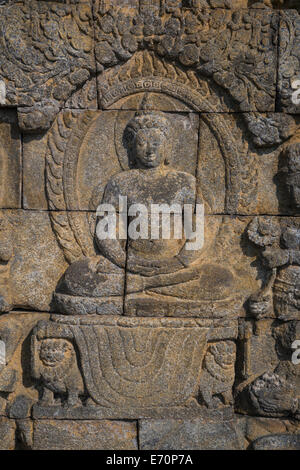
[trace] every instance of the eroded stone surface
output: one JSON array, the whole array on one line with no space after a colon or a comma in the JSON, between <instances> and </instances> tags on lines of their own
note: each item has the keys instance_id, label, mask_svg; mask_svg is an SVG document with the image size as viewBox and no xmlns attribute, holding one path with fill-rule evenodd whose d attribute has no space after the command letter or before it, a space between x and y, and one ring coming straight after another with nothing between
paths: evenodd
<instances>
[{"instance_id":1,"label":"eroded stone surface","mask_svg":"<svg viewBox=\"0 0 300 470\"><path fill-rule=\"evenodd\" d=\"M293 1L193 0L132 0L117 3L108 0L96 2L7 2L0 7L4 25L0 50L0 172L0 431L4 436L0 446L11 449L207 449L294 449L299 447L299 366L298 362L300 265L299 223L300 199L300 120L296 106L291 106L292 79L298 74L298 15ZM149 237L132 237L132 221L142 231L131 205L142 203L147 210L160 203L163 217L168 216L168 205L177 203L173 223L184 204L190 204L190 221L195 224L199 203L204 205L204 243L189 251L187 231L173 240L151 233L152 220L148 216L143 227ZM117 239L100 236L106 216L96 209L100 203L111 204L122 217ZM153 228L162 228L162 220L157 219ZM120 196L127 199L120 207Z\"/></svg>"},{"instance_id":2,"label":"eroded stone surface","mask_svg":"<svg viewBox=\"0 0 300 470\"><path fill-rule=\"evenodd\" d=\"M299 443L299 425L292 421L279 419L248 417L243 417L236 415L233 417L228 416L224 419L206 420L204 422L200 419L186 420L141 420L139 423L140 435L140 443L141 449L149 450L160 449L171 450L178 449L178 445L182 445L181 450L197 449L208 450L216 449L233 450L247 450L251 449L264 450L293 450L298 449Z\"/></svg>"},{"instance_id":3,"label":"eroded stone surface","mask_svg":"<svg viewBox=\"0 0 300 470\"><path fill-rule=\"evenodd\" d=\"M0 169L1 180L0 201L0 208L21 208L21 189L22 175L21 152L21 135L17 125L16 113L12 110L6 110L0 110L0 138L1 146Z\"/></svg>"},{"instance_id":4,"label":"eroded stone surface","mask_svg":"<svg viewBox=\"0 0 300 470\"><path fill-rule=\"evenodd\" d=\"M13 4L1 9L2 22L5 26L2 32L2 48L0 70L2 89L1 106L18 105L18 116L20 127L25 130L36 130L49 128L61 106L84 84L88 81L92 81L92 75L95 69L93 51L93 34L91 12L91 7L89 3L80 3L71 6L62 3L38 2L33 3ZM77 101L79 107L87 107L94 106L93 84L88 93L81 93L81 97Z\"/></svg>"},{"instance_id":5,"label":"eroded stone surface","mask_svg":"<svg viewBox=\"0 0 300 470\"><path fill-rule=\"evenodd\" d=\"M245 447L248 449L262 449L269 450L274 449L273 444L275 441L275 448L290 450L294 450L298 439L299 429L299 425L295 422L288 420L267 418L247 417L240 419L239 423L245 438Z\"/></svg>"},{"instance_id":6,"label":"eroded stone surface","mask_svg":"<svg viewBox=\"0 0 300 470\"><path fill-rule=\"evenodd\" d=\"M42 420L34 422L33 447L34 450L132 450L137 450L137 431L135 422L109 421L78 421Z\"/></svg>"},{"instance_id":7,"label":"eroded stone surface","mask_svg":"<svg viewBox=\"0 0 300 470\"><path fill-rule=\"evenodd\" d=\"M23 189L22 199L24 209L48 210L48 206L46 194L45 181L45 158L47 146L48 134L43 132L42 134L28 135L24 135L23 142Z\"/></svg>"},{"instance_id":8,"label":"eroded stone surface","mask_svg":"<svg viewBox=\"0 0 300 470\"><path fill-rule=\"evenodd\" d=\"M299 228L299 218L291 218L257 217L252 220L247 229L248 237L260 250L258 258L267 271L266 279L260 291L256 292L250 297L248 306L250 314L257 318L270 317L274 316L279 319L285 321L294 320L298 320L298 297L297 293L298 285L299 259L299 244L298 240Z\"/></svg>"},{"instance_id":9,"label":"eroded stone surface","mask_svg":"<svg viewBox=\"0 0 300 470\"><path fill-rule=\"evenodd\" d=\"M0 366L0 392L1 396L0 411L0 416L9 416L13 423L13 418L20 419L31 417L31 407L38 399L39 394L32 379L32 373L30 365L30 342L29 338L34 327L42 319L46 320L49 315L36 312L12 312L0 316L1 365Z\"/></svg>"},{"instance_id":10,"label":"eroded stone surface","mask_svg":"<svg viewBox=\"0 0 300 470\"><path fill-rule=\"evenodd\" d=\"M240 353L244 363L244 368L240 373L239 383L237 387L237 409L245 413L260 416L289 418L299 421L298 399L299 389L299 366L295 360L293 344L298 335L299 321L281 322L276 322L269 320L261 320L254 323L246 322L241 332L242 346Z\"/></svg>"},{"instance_id":11,"label":"eroded stone surface","mask_svg":"<svg viewBox=\"0 0 300 470\"><path fill-rule=\"evenodd\" d=\"M158 272L157 262L154 257L151 268L151 258L147 260L149 273L139 275L127 270L125 309L126 314L141 316L151 316L155 312L155 316L174 316L212 318L223 318L243 316L243 305L246 299L248 288L250 291L257 282L256 277L257 272L253 265L254 252L241 241L241 245L233 240L240 239L251 219L244 217L224 217L208 216L205 227L205 240L204 247L190 265L177 269L171 266L168 273L162 274ZM163 265L162 270L166 265L166 261Z\"/></svg>"},{"instance_id":12,"label":"eroded stone surface","mask_svg":"<svg viewBox=\"0 0 300 470\"><path fill-rule=\"evenodd\" d=\"M238 426L238 422L228 419L223 420L221 416L216 416L214 420L203 420L199 419L187 420L141 420L139 424L139 434L141 450L154 450L158 449L163 450L216 450L243 450L243 436Z\"/></svg>"},{"instance_id":13,"label":"eroded stone surface","mask_svg":"<svg viewBox=\"0 0 300 470\"><path fill-rule=\"evenodd\" d=\"M127 150L123 143L123 136L126 126L134 115L134 111L76 112L61 112L50 133L38 136L26 136L24 140L24 183L23 192L24 208L29 209L74 210L88 211L96 210L101 201L105 187L111 177L127 169L129 165ZM197 170L197 155L199 120L198 115L185 113L178 115L167 114L172 123L172 133L170 137L173 143L172 159L169 164L181 170L185 170L195 175ZM182 144L190 158L182 160ZM70 170L66 171L68 165ZM111 133L112 128L114 138Z\"/></svg>"},{"instance_id":14,"label":"eroded stone surface","mask_svg":"<svg viewBox=\"0 0 300 470\"><path fill-rule=\"evenodd\" d=\"M9 263L9 280L7 281L10 287L11 295L11 302L14 306L29 309L35 309L38 311L49 311L52 299L53 292L62 274L66 267L66 262L52 230L48 212L12 211L5 211L5 216L11 228L9 241L12 245L13 253ZM8 277L7 269L3 276Z\"/></svg>"},{"instance_id":15,"label":"eroded stone surface","mask_svg":"<svg viewBox=\"0 0 300 470\"><path fill-rule=\"evenodd\" d=\"M15 448L15 432L16 426L14 420L8 419L4 417L0 417L0 450L14 450Z\"/></svg>"},{"instance_id":16,"label":"eroded stone surface","mask_svg":"<svg viewBox=\"0 0 300 470\"><path fill-rule=\"evenodd\" d=\"M141 88L150 91L161 91L166 87L179 95L190 94L190 102L196 102L196 108L200 111L228 111L228 104L217 99L225 89L230 97L230 108L245 111L273 111L275 104L276 37L278 17L270 10L262 11L254 9L246 11L240 10L233 13L229 10L216 9L204 10L196 6L191 9L184 10L178 14L172 11L160 17L151 15L151 9L146 13L133 8L108 8L95 10L95 52L98 73L104 72L98 77L99 97L104 107L123 95L130 94ZM175 88L169 83L174 77L181 79L189 85L189 79L193 82L196 93L186 90L184 86ZM197 73L185 77L184 68L197 68ZM119 74L117 66L120 60L126 63L123 74ZM137 49L152 49L154 53L136 54ZM114 80L114 91L106 93L109 83ZM260 87L253 84L253 77L259 77ZM247 54L247 46L250 41L252 46L249 58ZM222 31L222 40L215 40L221 36L220 27ZM219 87L220 93L211 90ZM251 89L250 96L247 89Z\"/></svg>"}]
</instances>

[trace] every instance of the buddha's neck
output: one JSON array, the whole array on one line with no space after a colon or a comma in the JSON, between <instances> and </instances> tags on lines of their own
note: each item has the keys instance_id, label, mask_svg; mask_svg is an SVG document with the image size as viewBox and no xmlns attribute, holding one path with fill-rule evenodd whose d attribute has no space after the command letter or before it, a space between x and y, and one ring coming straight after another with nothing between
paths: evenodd
<instances>
[{"instance_id":1,"label":"buddha's neck","mask_svg":"<svg viewBox=\"0 0 300 470\"><path fill-rule=\"evenodd\" d=\"M143 176L148 177L152 177L159 176L165 173L166 171L164 166L158 166L160 167L150 168L139 168L140 171Z\"/></svg>"}]
</instances>

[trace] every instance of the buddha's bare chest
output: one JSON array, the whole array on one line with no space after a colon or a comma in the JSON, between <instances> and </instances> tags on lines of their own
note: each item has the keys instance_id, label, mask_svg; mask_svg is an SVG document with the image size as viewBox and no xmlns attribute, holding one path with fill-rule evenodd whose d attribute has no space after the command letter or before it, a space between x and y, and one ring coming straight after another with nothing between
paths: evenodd
<instances>
[{"instance_id":1,"label":"buddha's bare chest","mask_svg":"<svg viewBox=\"0 0 300 470\"><path fill-rule=\"evenodd\" d=\"M132 181L131 184L121 188L122 195L127 197L127 205L142 204L149 208L153 204L169 204L167 205L177 204L181 205L185 204L192 194L192 189L186 185L181 185L173 179L168 181L161 179L156 181L146 180Z\"/></svg>"}]
</instances>

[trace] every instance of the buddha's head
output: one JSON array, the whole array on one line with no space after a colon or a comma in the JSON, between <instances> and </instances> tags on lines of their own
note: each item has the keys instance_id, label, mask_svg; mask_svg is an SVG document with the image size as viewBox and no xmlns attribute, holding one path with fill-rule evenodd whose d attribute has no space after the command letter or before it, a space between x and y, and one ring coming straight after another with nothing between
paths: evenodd
<instances>
[{"instance_id":1,"label":"buddha's head","mask_svg":"<svg viewBox=\"0 0 300 470\"><path fill-rule=\"evenodd\" d=\"M145 169L156 168L164 164L166 157L166 145L169 134L169 125L168 120L163 113L156 111L148 111L147 110L137 112L134 117L127 126L125 132L125 137L127 145L131 154L131 158L137 167Z\"/></svg>"}]
</instances>

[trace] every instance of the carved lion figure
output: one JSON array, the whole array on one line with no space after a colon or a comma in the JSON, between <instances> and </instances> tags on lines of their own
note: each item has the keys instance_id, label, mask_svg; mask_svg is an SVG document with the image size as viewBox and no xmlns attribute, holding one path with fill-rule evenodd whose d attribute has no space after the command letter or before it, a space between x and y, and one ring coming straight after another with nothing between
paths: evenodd
<instances>
[{"instance_id":1,"label":"carved lion figure","mask_svg":"<svg viewBox=\"0 0 300 470\"><path fill-rule=\"evenodd\" d=\"M39 352L39 359L34 371L34 376L42 382L43 386L43 393L41 401L43 405L54 405L54 393L63 394L67 394L67 406L73 407L80 404L79 395L84 395L84 385L82 377L78 367L75 351L72 344L68 341L63 339L57 339L49 338L41 341Z\"/></svg>"}]
</instances>

